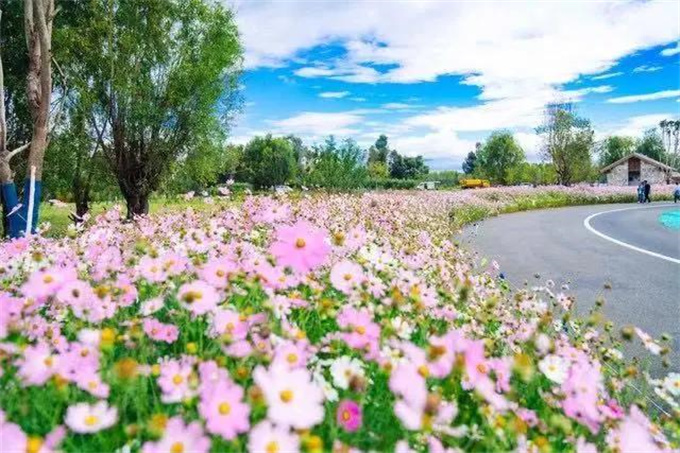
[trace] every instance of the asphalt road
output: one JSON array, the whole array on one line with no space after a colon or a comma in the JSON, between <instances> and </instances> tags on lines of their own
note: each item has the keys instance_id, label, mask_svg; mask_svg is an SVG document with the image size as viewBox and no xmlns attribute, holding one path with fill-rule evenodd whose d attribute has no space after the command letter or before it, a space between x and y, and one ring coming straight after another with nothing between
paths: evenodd
<instances>
[{"instance_id":1,"label":"asphalt road","mask_svg":"<svg viewBox=\"0 0 680 453\"><path fill-rule=\"evenodd\" d=\"M658 220L662 212L680 208L672 203L653 203L640 209L641 205L601 205L542 210L504 215L489 219L466 228L461 239L479 254L479 258L497 259L501 271L512 284L520 286L526 282L533 286L552 279L558 286L566 282L570 288L569 293L576 296L578 311L584 313L593 306L598 295L605 298L604 314L619 326L633 324L657 337L663 333L670 333L674 339L674 350L670 356L672 370L680 370L680 231L664 227ZM656 360L650 363L655 375L660 369L660 362ZM636 355L640 353L640 348L632 345L627 352ZM583 222L589 218L590 229ZM611 284L611 289L605 289L605 283Z\"/></svg>"}]
</instances>

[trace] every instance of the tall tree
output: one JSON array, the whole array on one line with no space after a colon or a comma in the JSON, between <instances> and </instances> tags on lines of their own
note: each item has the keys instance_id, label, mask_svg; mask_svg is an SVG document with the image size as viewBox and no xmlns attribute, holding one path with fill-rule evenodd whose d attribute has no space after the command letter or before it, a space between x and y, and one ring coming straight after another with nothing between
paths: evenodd
<instances>
[{"instance_id":1,"label":"tall tree","mask_svg":"<svg viewBox=\"0 0 680 453\"><path fill-rule=\"evenodd\" d=\"M601 167L606 166L618 160L635 151L636 146L636 142L632 137L618 136L610 136L601 142L598 147L599 158L598 162Z\"/></svg>"},{"instance_id":2,"label":"tall tree","mask_svg":"<svg viewBox=\"0 0 680 453\"><path fill-rule=\"evenodd\" d=\"M678 168L680 165L680 120L662 120L659 125L665 150L666 163L674 168Z\"/></svg>"},{"instance_id":3,"label":"tall tree","mask_svg":"<svg viewBox=\"0 0 680 453\"><path fill-rule=\"evenodd\" d=\"M594 143L594 134L589 121L578 116L571 103L558 103L547 105L544 124L536 129L537 133L543 137L543 157L554 165L558 183L562 185L567 185L587 179L592 175L591 151Z\"/></svg>"},{"instance_id":4,"label":"tall tree","mask_svg":"<svg viewBox=\"0 0 680 453\"><path fill-rule=\"evenodd\" d=\"M519 165L525 161L525 157L524 152L514 138L513 134L508 131L497 131L492 133L477 154L476 167L487 177L495 183L502 184L507 184L508 180L508 171L512 168Z\"/></svg>"},{"instance_id":5,"label":"tall tree","mask_svg":"<svg viewBox=\"0 0 680 453\"><path fill-rule=\"evenodd\" d=\"M128 218L147 213L149 196L161 183L176 161L184 159L193 150L205 145L203 137L213 137L215 129L225 129L234 109L242 51L232 13L219 4L200 0L112 0L104 2L90 0L83 20L73 26L73 33L81 38L73 41L72 51L80 56L77 68L80 75L79 94L91 98L93 102L89 114L92 138L100 143L102 152L115 176L127 204Z\"/></svg>"},{"instance_id":6,"label":"tall tree","mask_svg":"<svg viewBox=\"0 0 680 453\"><path fill-rule=\"evenodd\" d=\"M642 138L637 141L635 148L635 152L642 154L661 162L665 162L666 160L664 144L661 137L656 129L649 129L644 133Z\"/></svg>"},{"instance_id":7,"label":"tall tree","mask_svg":"<svg viewBox=\"0 0 680 453\"><path fill-rule=\"evenodd\" d=\"M41 194L44 157L48 142L52 87L52 23L55 12L53 0L24 0L24 33L28 56L26 75L26 102L31 119L31 142L10 151L7 146L7 125L5 101L4 74L0 56L0 181L2 183L3 207L10 212L9 231L11 237L19 237L30 229L34 231L37 224ZM13 156L28 148L27 175L22 204L20 209L16 209L19 205L13 172L10 162Z\"/></svg>"},{"instance_id":8,"label":"tall tree","mask_svg":"<svg viewBox=\"0 0 680 453\"><path fill-rule=\"evenodd\" d=\"M331 135L323 144L314 147L314 158L309 173L305 178L304 183L314 187L322 187L332 189L347 190L362 187L366 179L365 152L352 139L347 139L338 144Z\"/></svg>"},{"instance_id":9,"label":"tall tree","mask_svg":"<svg viewBox=\"0 0 680 453\"><path fill-rule=\"evenodd\" d=\"M244 175L246 180L258 188L264 188L283 184L291 180L294 176L297 168L293 146L287 138L275 138L269 134L263 137L254 137L245 147L243 157Z\"/></svg>"},{"instance_id":10,"label":"tall tree","mask_svg":"<svg viewBox=\"0 0 680 453\"><path fill-rule=\"evenodd\" d=\"M388 155L390 151L388 144L388 139L386 135L381 134L374 144L369 148L368 162L369 164L374 163L381 163L386 164L387 162Z\"/></svg>"},{"instance_id":11,"label":"tall tree","mask_svg":"<svg viewBox=\"0 0 680 453\"><path fill-rule=\"evenodd\" d=\"M462 165L463 172L468 175L473 173L475 169L476 165L477 156L475 152L474 151L470 151L467 156Z\"/></svg>"}]
</instances>

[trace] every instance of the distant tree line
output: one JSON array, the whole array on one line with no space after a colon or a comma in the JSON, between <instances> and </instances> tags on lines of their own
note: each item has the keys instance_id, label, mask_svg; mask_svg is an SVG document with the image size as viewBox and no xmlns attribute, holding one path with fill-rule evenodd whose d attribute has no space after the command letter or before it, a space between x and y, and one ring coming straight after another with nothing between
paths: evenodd
<instances>
[{"instance_id":1,"label":"distant tree line","mask_svg":"<svg viewBox=\"0 0 680 453\"><path fill-rule=\"evenodd\" d=\"M468 153L462 165L463 171L466 175L489 179L493 184L500 185L532 184L536 185L553 184L568 185L581 182L593 182L600 179L599 169L614 162L631 153L636 152L671 165L675 162L669 155L668 149L677 149L677 139L673 141L676 122L666 121L661 123L661 135L657 129L650 129L640 138L613 135L597 142L590 122L577 114L573 105L568 103L550 104L546 107L544 123L535 129L542 141L540 152L542 163L527 163L524 152L510 131L494 131L484 143L477 143L475 150ZM663 136L667 136L669 144L664 144Z\"/></svg>"},{"instance_id":2,"label":"distant tree line","mask_svg":"<svg viewBox=\"0 0 680 453\"><path fill-rule=\"evenodd\" d=\"M422 156L404 156L396 150L389 147L387 136L381 135L368 150L363 149L352 139L338 140L331 135L321 143L306 146L299 137L292 135L281 137L268 135L255 137L244 145L231 145L233 159L230 165L228 177L233 177L235 181L249 183L257 190L285 184L337 190L348 190L360 188L406 188L415 185L417 181L429 173L429 169Z\"/></svg>"}]
</instances>

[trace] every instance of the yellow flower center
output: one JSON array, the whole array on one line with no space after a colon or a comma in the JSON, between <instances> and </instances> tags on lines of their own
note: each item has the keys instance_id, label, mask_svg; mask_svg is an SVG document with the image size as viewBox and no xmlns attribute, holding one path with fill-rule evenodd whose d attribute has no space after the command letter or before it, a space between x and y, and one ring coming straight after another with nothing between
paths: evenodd
<instances>
[{"instance_id":1,"label":"yellow flower center","mask_svg":"<svg viewBox=\"0 0 680 453\"><path fill-rule=\"evenodd\" d=\"M26 447L26 452L29 453L38 453L42 447L43 441L40 437L31 436L28 439Z\"/></svg>"},{"instance_id":2,"label":"yellow flower center","mask_svg":"<svg viewBox=\"0 0 680 453\"><path fill-rule=\"evenodd\" d=\"M266 453L278 453L279 451L279 446L277 442L276 441L272 441L268 443L267 444L265 448L266 449Z\"/></svg>"},{"instance_id":3,"label":"yellow flower center","mask_svg":"<svg viewBox=\"0 0 680 453\"><path fill-rule=\"evenodd\" d=\"M202 293L198 291L195 291L191 290L193 291L188 291L183 295L183 299L186 303L190 304L202 298Z\"/></svg>"},{"instance_id":4,"label":"yellow flower center","mask_svg":"<svg viewBox=\"0 0 680 453\"><path fill-rule=\"evenodd\" d=\"M89 426L93 426L99 422L98 417L97 417L93 415L89 415L85 417L84 421L85 425Z\"/></svg>"},{"instance_id":5,"label":"yellow flower center","mask_svg":"<svg viewBox=\"0 0 680 453\"><path fill-rule=\"evenodd\" d=\"M54 361L52 357L50 356L46 358L45 357L44 362L45 366L50 367L52 367Z\"/></svg>"},{"instance_id":6,"label":"yellow flower center","mask_svg":"<svg viewBox=\"0 0 680 453\"><path fill-rule=\"evenodd\" d=\"M221 415L227 415L231 412L231 408L229 404L230 403L224 402L218 406L218 410Z\"/></svg>"},{"instance_id":7,"label":"yellow flower center","mask_svg":"<svg viewBox=\"0 0 680 453\"><path fill-rule=\"evenodd\" d=\"M43 281L45 284L49 284L53 282L54 280L54 278L50 275L48 274L43 276Z\"/></svg>"},{"instance_id":8,"label":"yellow flower center","mask_svg":"<svg viewBox=\"0 0 680 453\"><path fill-rule=\"evenodd\" d=\"M366 328L363 326L357 326L355 329L356 332L362 335L366 333Z\"/></svg>"},{"instance_id":9,"label":"yellow flower center","mask_svg":"<svg viewBox=\"0 0 680 453\"><path fill-rule=\"evenodd\" d=\"M173 378L173 382L175 385L179 385L183 383L183 379L184 380L182 376L178 374L176 374Z\"/></svg>"},{"instance_id":10,"label":"yellow flower center","mask_svg":"<svg viewBox=\"0 0 680 453\"><path fill-rule=\"evenodd\" d=\"M296 248L301 249L305 247L306 245L306 241L302 238L298 238L295 243Z\"/></svg>"},{"instance_id":11,"label":"yellow flower center","mask_svg":"<svg viewBox=\"0 0 680 453\"><path fill-rule=\"evenodd\" d=\"M216 276L220 278L222 278L226 276L226 272L220 269L216 271Z\"/></svg>"},{"instance_id":12,"label":"yellow flower center","mask_svg":"<svg viewBox=\"0 0 680 453\"><path fill-rule=\"evenodd\" d=\"M286 358L287 362L291 364L293 364L297 362L298 360L298 356L294 353L289 353Z\"/></svg>"},{"instance_id":13,"label":"yellow flower center","mask_svg":"<svg viewBox=\"0 0 680 453\"><path fill-rule=\"evenodd\" d=\"M185 449L184 448L184 444L181 442L177 442L171 445L170 452L173 453L184 453Z\"/></svg>"},{"instance_id":14,"label":"yellow flower center","mask_svg":"<svg viewBox=\"0 0 680 453\"><path fill-rule=\"evenodd\" d=\"M352 279L352 275L350 274L345 274L343 277L345 281L350 281Z\"/></svg>"},{"instance_id":15,"label":"yellow flower center","mask_svg":"<svg viewBox=\"0 0 680 453\"><path fill-rule=\"evenodd\" d=\"M288 403L292 401L294 396L294 394L291 390L287 389L285 390L280 392L280 398L284 403Z\"/></svg>"},{"instance_id":16,"label":"yellow flower center","mask_svg":"<svg viewBox=\"0 0 680 453\"><path fill-rule=\"evenodd\" d=\"M485 374L488 372L487 366L483 363L479 363L476 368L480 373Z\"/></svg>"},{"instance_id":17,"label":"yellow flower center","mask_svg":"<svg viewBox=\"0 0 680 453\"><path fill-rule=\"evenodd\" d=\"M346 411L343 411L342 416L343 421L347 421L350 420L351 416L351 415L348 410L344 410Z\"/></svg>"},{"instance_id":18,"label":"yellow flower center","mask_svg":"<svg viewBox=\"0 0 680 453\"><path fill-rule=\"evenodd\" d=\"M427 366L426 365L422 365L418 367L418 372L422 377L427 378L429 375L429 370Z\"/></svg>"}]
</instances>

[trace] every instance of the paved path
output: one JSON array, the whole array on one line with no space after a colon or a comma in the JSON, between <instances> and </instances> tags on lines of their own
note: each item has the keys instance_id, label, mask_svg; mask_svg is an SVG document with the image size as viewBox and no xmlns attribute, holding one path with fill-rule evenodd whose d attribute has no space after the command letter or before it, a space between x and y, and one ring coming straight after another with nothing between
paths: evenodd
<instances>
[{"instance_id":1,"label":"paved path","mask_svg":"<svg viewBox=\"0 0 680 453\"><path fill-rule=\"evenodd\" d=\"M634 324L656 337L665 332L674 336L674 351L670 357L673 370L680 370L680 231L664 227L658 220L663 212L679 209L680 205L660 203L648 205L601 205L542 210L504 215L486 220L465 230L462 239L483 257L498 260L501 270L512 284L521 285L528 282L531 286L540 282L533 275L540 274L542 283L551 278L556 284L569 283L571 294L576 294L578 310L583 313L591 307L598 296L603 295L606 301L604 311L605 315L619 325ZM605 282L611 284L612 290L604 289ZM653 363L652 368L658 371L659 363ZM639 353L636 347L631 353Z\"/></svg>"}]
</instances>

